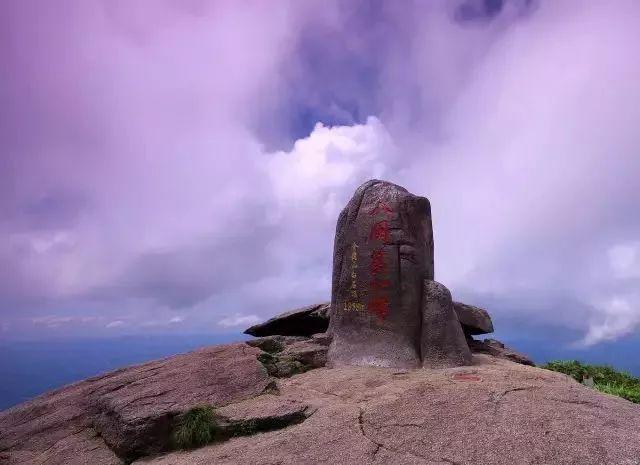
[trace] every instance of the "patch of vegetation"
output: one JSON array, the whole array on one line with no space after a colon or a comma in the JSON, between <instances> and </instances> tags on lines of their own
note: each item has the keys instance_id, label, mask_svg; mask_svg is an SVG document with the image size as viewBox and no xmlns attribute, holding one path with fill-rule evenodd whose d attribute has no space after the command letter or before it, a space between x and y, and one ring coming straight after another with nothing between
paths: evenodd
<instances>
[{"instance_id":1,"label":"patch of vegetation","mask_svg":"<svg viewBox=\"0 0 640 465\"><path fill-rule=\"evenodd\" d=\"M595 387L600 391L604 393L615 395L626 399L632 402L640 404L640 387L632 387L606 383L608 384L596 384Z\"/></svg>"},{"instance_id":2,"label":"patch of vegetation","mask_svg":"<svg viewBox=\"0 0 640 465\"><path fill-rule=\"evenodd\" d=\"M214 408L211 406L200 406L192 408L188 411L179 419L178 423L173 432L173 442L176 447L182 449L190 449L202 446L210 443L220 438L222 432L219 428Z\"/></svg>"},{"instance_id":3,"label":"patch of vegetation","mask_svg":"<svg viewBox=\"0 0 640 465\"><path fill-rule=\"evenodd\" d=\"M591 378L596 389L601 392L618 396L636 403L640 403L640 378L631 375L625 372L618 371L609 366L583 364L575 359L570 361L552 361L541 367L543 368L558 372L563 373L572 377L578 382L582 382L586 379Z\"/></svg>"},{"instance_id":4,"label":"patch of vegetation","mask_svg":"<svg viewBox=\"0 0 640 465\"><path fill-rule=\"evenodd\" d=\"M212 406L197 406L180 416L172 434L172 444L175 449L192 449L204 446L211 443L228 440L232 437L253 435L260 432L280 429L303 421L307 418L304 412L295 412L289 415L258 418L252 418L241 420L229 420L217 414Z\"/></svg>"},{"instance_id":5,"label":"patch of vegetation","mask_svg":"<svg viewBox=\"0 0 640 465\"><path fill-rule=\"evenodd\" d=\"M276 357L270 353L266 352L261 352L257 357L258 361L265 365L275 364L277 361L277 357Z\"/></svg>"}]
</instances>

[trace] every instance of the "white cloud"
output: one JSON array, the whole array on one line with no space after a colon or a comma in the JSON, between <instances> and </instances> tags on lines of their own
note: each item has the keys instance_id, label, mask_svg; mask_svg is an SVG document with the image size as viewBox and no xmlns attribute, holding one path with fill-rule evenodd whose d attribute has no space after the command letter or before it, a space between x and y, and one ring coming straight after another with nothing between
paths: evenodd
<instances>
[{"instance_id":1,"label":"white cloud","mask_svg":"<svg viewBox=\"0 0 640 465\"><path fill-rule=\"evenodd\" d=\"M386 172L385 161L392 157L394 148L391 138L383 124L376 117L369 117L366 123L349 126L327 127L318 122L308 137L296 141L291 151L271 154L267 169L277 200L288 206L299 204L323 204L323 211L332 217L336 211L335 198L331 195L333 190L342 189L354 179L381 177Z\"/></svg>"},{"instance_id":2,"label":"white cloud","mask_svg":"<svg viewBox=\"0 0 640 465\"><path fill-rule=\"evenodd\" d=\"M120 320L116 320L108 323L105 327L108 328L114 328L121 327L125 325L124 321Z\"/></svg>"},{"instance_id":3,"label":"white cloud","mask_svg":"<svg viewBox=\"0 0 640 465\"><path fill-rule=\"evenodd\" d=\"M632 243L618 244L610 249L608 253L610 267L615 277L620 279L635 278L640 278L640 242L634 242Z\"/></svg>"},{"instance_id":4,"label":"white cloud","mask_svg":"<svg viewBox=\"0 0 640 465\"><path fill-rule=\"evenodd\" d=\"M244 315L237 313L235 314L224 318L218 321L218 326L228 327L251 326L263 320L263 319L254 314L248 315Z\"/></svg>"},{"instance_id":5,"label":"white cloud","mask_svg":"<svg viewBox=\"0 0 640 465\"><path fill-rule=\"evenodd\" d=\"M613 340L631 333L640 325L640 300L638 296L630 295L628 296L616 296L599 306L600 313L590 323L588 331L581 343L586 346L591 346L603 341Z\"/></svg>"},{"instance_id":6,"label":"white cloud","mask_svg":"<svg viewBox=\"0 0 640 465\"><path fill-rule=\"evenodd\" d=\"M43 325L53 329L66 325L79 324L89 324L98 322L104 319L103 317L95 316L63 316L49 315L47 316L31 318L30 321L36 325Z\"/></svg>"},{"instance_id":7,"label":"white cloud","mask_svg":"<svg viewBox=\"0 0 640 465\"><path fill-rule=\"evenodd\" d=\"M18 211L46 193L70 188L83 196L82 208L60 227L22 231L43 213L27 214L22 225L0 242L0 260L10 264L0 278L0 294L20 297L33 293L57 304L60 315L34 318L33 324L51 328L94 321L64 315L67 299L84 298L97 288L112 292L117 312L129 304L132 317L119 320L117 314L101 321L101 327L178 325L186 320L160 308L167 284L178 284L199 308L256 308L256 314L224 316L218 324L226 328L252 324L277 306L329 297L332 243L338 213L359 183L375 176L395 182L431 199L434 216L437 277L454 290L484 291L508 297L521 290L542 296L563 292L588 305L598 296L614 296L590 310L555 308L530 315L532 322L556 325L561 321L584 330L589 344L627 334L636 324L637 300L622 281L640 277L640 243L618 239L640 237L634 211L638 203L640 92L640 61L630 44L638 43L637 1L615 2L541 2L538 10L521 21L509 15L463 28L451 19L449 2L427 2L416 10L388 7L388 27L398 27L397 34L379 34L375 24L365 25L390 43L384 47L348 27L343 8L332 8L335 30L321 38L334 58L351 58L340 51L362 46L364 65L372 65L372 84L347 82L341 66L336 66L334 82L372 103L380 116L359 124L329 127L319 124L288 151L268 152L252 130L272 99L289 102L282 71L294 68L300 56L290 56L301 23L312 28L318 18L295 8L278 10L258 5L241 9L232 4L204 8L202 17L167 9L165 25L114 7L115 16L105 23L100 7L84 22L60 10L58 21L74 21L90 40L80 41L72 34L59 34L51 50L64 50L69 59L58 65L34 56L31 75L15 89L36 89L25 97L16 92L17 115L53 115L53 126L34 127L41 120L25 120L35 147L51 147L41 159L15 149L15 192L10 192L11 210ZM153 266L145 301L116 279L135 259L159 251L176 258L168 267ZM257 263L263 253L267 267L251 280L242 268L223 289L226 306L203 306L205 299L215 301L217 281L230 275L226 264ZM231 247L221 236L256 228L253 239ZM188 313L191 327L222 317L209 311ZM176 253L204 240L211 255ZM193 267L220 255L220 248L230 251L215 269ZM584 266L596 257L601 273L592 280ZM286 110L294 114L302 108L288 108L283 112L267 112L276 127ZM58 96L77 96L73 108L60 107ZM262 238L262 215L268 215L273 227ZM305 101L316 107L316 83ZM207 278L193 286L193 269ZM58 76L43 87L39 76ZM138 72L142 68L158 78L151 81ZM83 58L88 52L97 58L88 66ZM70 134L63 147L55 134ZM44 94L47 102L32 102Z\"/></svg>"}]
</instances>

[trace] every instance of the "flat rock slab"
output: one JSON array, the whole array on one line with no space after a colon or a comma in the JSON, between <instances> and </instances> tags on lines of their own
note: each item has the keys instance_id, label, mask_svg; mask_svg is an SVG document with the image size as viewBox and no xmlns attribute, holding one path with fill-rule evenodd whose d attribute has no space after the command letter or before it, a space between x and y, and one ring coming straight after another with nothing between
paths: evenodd
<instances>
[{"instance_id":1,"label":"flat rock slab","mask_svg":"<svg viewBox=\"0 0 640 465\"><path fill-rule=\"evenodd\" d=\"M229 422L236 423L251 423L268 425L270 424L281 427L287 425L299 423L315 412L316 409L308 404L276 395L265 394L254 398L217 409L215 413Z\"/></svg>"},{"instance_id":2,"label":"flat rock slab","mask_svg":"<svg viewBox=\"0 0 640 465\"><path fill-rule=\"evenodd\" d=\"M65 432L63 436L58 438L49 448L38 448L31 450L22 448L13 450L0 452L0 463L4 465L95 465L122 465L122 461L109 449L95 432L87 428L79 427L59 430Z\"/></svg>"},{"instance_id":3,"label":"flat rock slab","mask_svg":"<svg viewBox=\"0 0 640 465\"><path fill-rule=\"evenodd\" d=\"M274 335L295 336L311 336L312 334L325 332L328 326L330 307L330 303L321 303L312 305L280 314L262 323L252 326L243 332L257 337Z\"/></svg>"},{"instance_id":4,"label":"flat rock slab","mask_svg":"<svg viewBox=\"0 0 640 465\"><path fill-rule=\"evenodd\" d=\"M474 353L481 353L508 360L521 364L532 366L536 364L528 357L506 346L501 342L495 339L474 340L468 337L467 341L470 348Z\"/></svg>"},{"instance_id":5,"label":"flat rock slab","mask_svg":"<svg viewBox=\"0 0 640 465\"><path fill-rule=\"evenodd\" d=\"M133 458L162 451L167 447L172 418L194 406L205 404L223 406L257 396L273 383L265 368L256 358L262 351L243 343L210 347L185 354L114 371L52 392L0 413L0 452L7 463L34 464L62 464L73 463L62 451L73 451L79 457L92 454L101 457ZM110 463L97 460L77 463Z\"/></svg>"},{"instance_id":6,"label":"flat rock slab","mask_svg":"<svg viewBox=\"0 0 640 465\"><path fill-rule=\"evenodd\" d=\"M561 374L497 359L487 355L476 355L473 366L438 370L400 370L387 368L361 367L315 370L280 381L280 398L313 405L318 410L303 422L281 430L243 437L192 451L175 453L136 462L137 465L230 465L359 464L390 464L469 465L479 463L487 465L527 465L542 464L569 465L636 464L640 456L640 406L590 389Z\"/></svg>"},{"instance_id":7,"label":"flat rock slab","mask_svg":"<svg viewBox=\"0 0 640 465\"><path fill-rule=\"evenodd\" d=\"M457 315L459 321L462 326L465 333L471 335L475 335L492 333L494 330L491 318L487 311L481 308L459 302L453 302L454 309Z\"/></svg>"}]
</instances>

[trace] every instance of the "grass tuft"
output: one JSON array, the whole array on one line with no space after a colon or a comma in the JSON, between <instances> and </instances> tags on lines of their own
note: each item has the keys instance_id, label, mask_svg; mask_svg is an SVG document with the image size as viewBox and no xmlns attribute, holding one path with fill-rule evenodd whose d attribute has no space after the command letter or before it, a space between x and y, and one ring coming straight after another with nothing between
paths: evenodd
<instances>
[{"instance_id":1,"label":"grass tuft","mask_svg":"<svg viewBox=\"0 0 640 465\"><path fill-rule=\"evenodd\" d=\"M615 395L636 403L640 403L640 378L635 377L625 372L618 371L609 366L583 364L575 359L570 361L552 361L541 367L550 370L563 373L572 377L577 381L580 382L587 378L592 378L594 382L594 386L598 391L609 394Z\"/></svg>"},{"instance_id":2,"label":"grass tuft","mask_svg":"<svg viewBox=\"0 0 640 465\"><path fill-rule=\"evenodd\" d=\"M191 409L182 416L173 432L173 441L176 447L182 449L190 449L202 446L210 443L214 441L219 437L220 433L216 420L216 415L212 406L199 406Z\"/></svg>"}]
</instances>

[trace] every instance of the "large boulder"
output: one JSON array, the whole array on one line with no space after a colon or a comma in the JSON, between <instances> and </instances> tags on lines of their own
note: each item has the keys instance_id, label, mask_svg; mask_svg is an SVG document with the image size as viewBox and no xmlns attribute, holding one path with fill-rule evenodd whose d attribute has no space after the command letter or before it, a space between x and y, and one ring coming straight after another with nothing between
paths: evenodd
<instances>
[{"instance_id":1,"label":"large boulder","mask_svg":"<svg viewBox=\"0 0 640 465\"><path fill-rule=\"evenodd\" d=\"M514 350L506 346L501 342L495 339L476 340L469 336L467 336L467 343L472 352L477 353L488 354L498 358L509 360L513 362L525 365L534 366L536 365L529 357Z\"/></svg>"},{"instance_id":2,"label":"large boulder","mask_svg":"<svg viewBox=\"0 0 640 465\"><path fill-rule=\"evenodd\" d=\"M263 323L257 324L245 330L244 333L258 337L275 335L292 336L310 336L316 333L322 333L326 331L329 323L330 303L322 303L308 306L280 314L270 319Z\"/></svg>"},{"instance_id":3,"label":"large boulder","mask_svg":"<svg viewBox=\"0 0 640 465\"><path fill-rule=\"evenodd\" d=\"M413 195L400 186L372 179L360 186L339 216L336 229L334 249L332 291L332 312L328 331L334 336L328 355L329 366L367 365L415 368L421 365L419 346L421 315L422 283L424 279L433 279L434 270L433 255L433 238L430 205L426 198Z\"/></svg>"},{"instance_id":4,"label":"large boulder","mask_svg":"<svg viewBox=\"0 0 640 465\"><path fill-rule=\"evenodd\" d=\"M255 397L269 391L274 382L258 359L261 350L242 343L203 348L193 352L118 370L49 393L0 413L0 463L13 465L38 464L58 465L85 464L119 464L146 455L163 452L170 448L170 433L178 416L193 407L201 405L220 407Z\"/></svg>"},{"instance_id":5,"label":"large boulder","mask_svg":"<svg viewBox=\"0 0 640 465\"><path fill-rule=\"evenodd\" d=\"M487 311L478 307L458 302L453 302L454 309L465 333L471 335L475 335L491 333L494 331L493 324L490 316Z\"/></svg>"},{"instance_id":6,"label":"large boulder","mask_svg":"<svg viewBox=\"0 0 640 465\"><path fill-rule=\"evenodd\" d=\"M428 368L441 368L466 365L470 365L472 359L470 350L465 339L465 335L459 322L453 304L450 292L444 285L432 280L423 280L422 322L421 352L422 360L422 366Z\"/></svg>"}]
</instances>

